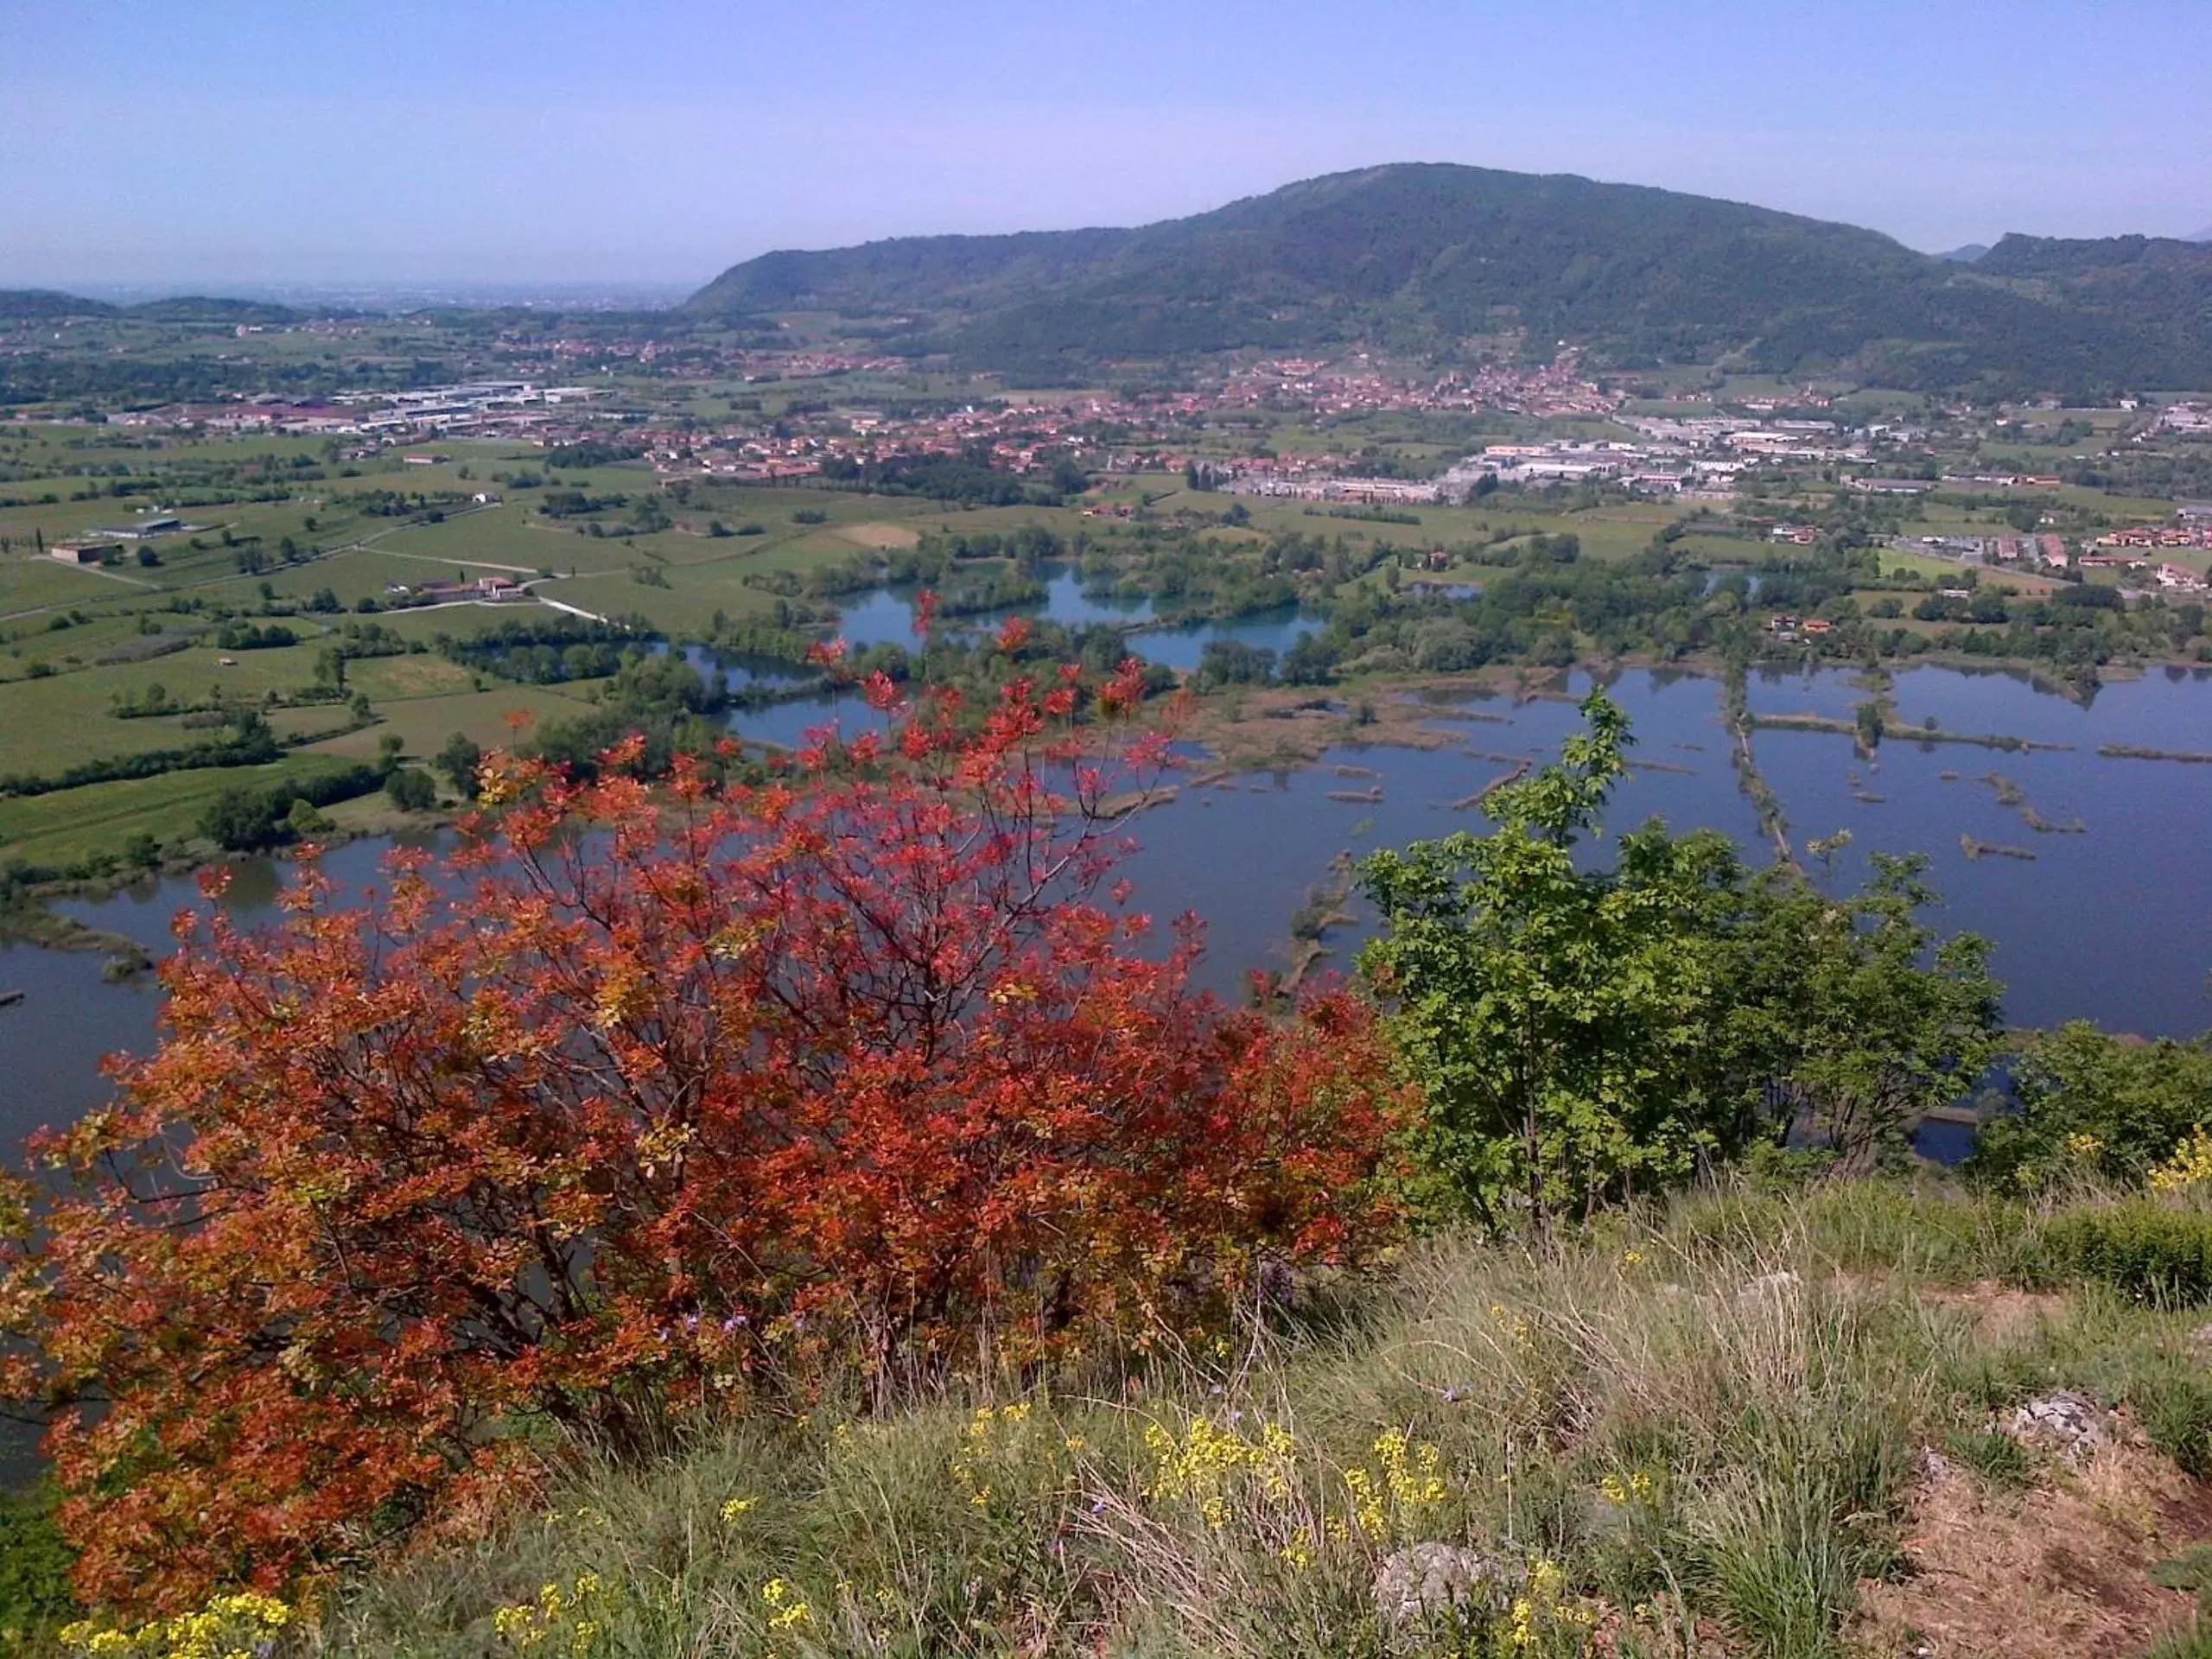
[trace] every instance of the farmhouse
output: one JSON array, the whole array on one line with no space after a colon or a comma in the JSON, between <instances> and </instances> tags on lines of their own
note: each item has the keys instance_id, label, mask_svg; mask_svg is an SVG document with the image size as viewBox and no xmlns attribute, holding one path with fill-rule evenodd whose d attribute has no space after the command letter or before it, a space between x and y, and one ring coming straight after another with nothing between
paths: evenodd
<instances>
[{"instance_id":1,"label":"farmhouse","mask_svg":"<svg viewBox=\"0 0 2212 1659\"><path fill-rule=\"evenodd\" d=\"M80 565L102 563L121 556L123 550L121 543L114 540L87 539L72 542L58 543L48 549L50 556L63 563Z\"/></svg>"},{"instance_id":2,"label":"farmhouse","mask_svg":"<svg viewBox=\"0 0 2212 1659\"><path fill-rule=\"evenodd\" d=\"M182 520L175 515L156 514L136 518L129 525L99 528L92 533L98 537L111 540L141 540L177 533L187 528Z\"/></svg>"},{"instance_id":3,"label":"farmhouse","mask_svg":"<svg viewBox=\"0 0 2212 1659\"><path fill-rule=\"evenodd\" d=\"M388 586L387 591L410 592L413 599L431 603L448 603L459 601L499 601L529 599L529 592L512 579L504 576L488 575L473 581L424 582L410 589Z\"/></svg>"}]
</instances>

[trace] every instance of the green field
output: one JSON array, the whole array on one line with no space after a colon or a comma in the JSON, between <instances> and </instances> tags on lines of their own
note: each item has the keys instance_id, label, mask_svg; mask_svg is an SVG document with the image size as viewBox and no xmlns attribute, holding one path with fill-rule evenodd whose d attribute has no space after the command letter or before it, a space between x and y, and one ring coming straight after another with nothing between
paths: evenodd
<instances>
[{"instance_id":1,"label":"green field","mask_svg":"<svg viewBox=\"0 0 2212 1659\"><path fill-rule=\"evenodd\" d=\"M467 690L381 703L378 724L315 745L315 752L365 760L375 757L381 739L391 734L401 738L407 755L418 760L433 756L456 731L487 747L512 744L518 732L550 721L569 719L589 711L590 705L564 689L502 684L485 691ZM527 716L517 724L513 716Z\"/></svg>"},{"instance_id":2,"label":"green field","mask_svg":"<svg viewBox=\"0 0 2212 1659\"><path fill-rule=\"evenodd\" d=\"M688 371L563 361L555 372L607 390L590 414L597 465L574 465L531 440L442 437L404 443L253 435L223 439L138 424L22 420L0 423L0 772L52 773L88 759L182 747L212 734L179 714L121 719L115 706L160 685L175 701L260 706L299 766L376 754L386 737L419 758L458 731L483 744L506 740L515 712L544 723L587 711L588 687L505 684L446 655L443 643L554 614L533 601L392 609L402 588L494 574L529 582L535 599L692 639L777 611L779 588L808 605L832 603L809 575L910 550L934 532L971 537L1040 527L1095 575L1218 615L1296 593L1320 609L1351 589L1382 594L1418 563L1486 582L1484 549L1539 534L1576 537L1586 568L1633 560L1694 507L1593 487L1495 494L1473 505L1392 507L1382 518L1337 516L1323 505L1188 488L1181 470L1101 474L1069 505L996 506L803 484L766 487L728 478L721 458L786 421L817 454L877 424L960 408L1048 410L1094 391L1009 389L1001 379L933 368L766 376L728 359ZM1424 477L1486 442L1630 436L1630 429L1602 416L1396 407L1325 414L1224 404L1205 416L1131 417L1148 435L1095 435L1109 449L1164 458L1342 454L1348 468ZM2007 409L1959 419L1912 394L1677 366L1638 374L1639 407L1680 414L1827 392L1840 420L1888 418L1929 428L1929 461L1943 472L2056 468L2074 448L2107 450L2123 477L2151 421L2146 412ZM1673 544L1678 561L1720 567L1801 556L1765 539L1764 524L1786 517L1879 545L1891 535L2004 533L2006 505L2031 499L2077 543L2111 524L2170 518L2174 502L2076 486L1979 503L1859 499L1836 467L1751 478L1738 515L1722 508ZM182 363L218 343L289 371L308 365L404 381L436 353L475 353L479 372L510 374L435 317L376 320L334 341L275 332L253 342L120 317L79 330L57 353ZM110 850L137 827L186 837L214 783L190 773L4 804L0 857L29 848ZM64 566L37 548L161 508L189 526L101 570ZM349 661L345 690L370 702L364 728L346 702L319 701L344 632L370 622L423 650ZM222 649L216 632L231 620L290 627L300 642L277 650ZM786 345L829 346L847 328L839 317L794 314L778 319ZM2067 419L2088 420L2094 437L2063 448L2021 437ZM1959 565L1885 552L1885 570L1955 578ZM979 558L944 578L970 584L1008 571ZM2037 588L2036 580L1986 572L1982 580ZM2212 550L2171 556L2202 569ZM649 442L654 461L620 457Z\"/></svg>"},{"instance_id":3,"label":"green field","mask_svg":"<svg viewBox=\"0 0 2212 1659\"><path fill-rule=\"evenodd\" d=\"M97 785L39 796L0 799L0 865L16 861L65 868L92 854L112 854L134 836L143 833L168 846L195 837L202 814L224 790L241 785L261 787L326 773L346 763L334 756L304 753L264 766L202 769Z\"/></svg>"},{"instance_id":4,"label":"green field","mask_svg":"<svg viewBox=\"0 0 2212 1659\"><path fill-rule=\"evenodd\" d=\"M142 696L150 685L162 686L175 701L188 702L216 696L257 701L269 690L297 690L314 685L315 645L302 644L289 647L224 652L203 645L147 662L80 668L37 679L14 679L0 685L0 753L6 771L49 772L95 755L130 753L184 747L207 736L184 728L175 716L118 719L111 711L117 695Z\"/></svg>"}]
</instances>

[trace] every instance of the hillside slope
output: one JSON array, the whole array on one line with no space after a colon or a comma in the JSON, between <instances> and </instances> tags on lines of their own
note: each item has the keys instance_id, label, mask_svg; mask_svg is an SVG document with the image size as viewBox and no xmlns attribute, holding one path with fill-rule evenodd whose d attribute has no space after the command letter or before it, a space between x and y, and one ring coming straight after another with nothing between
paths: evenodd
<instances>
[{"instance_id":1,"label":"hillside slope","mask_svg":"<svg viewBox=\"0 0 2212 1659\"><path fill-rule=\"evenodd\" d=\"M1603 1654L2056 1659L2145 1653L2164 1634L2186 1643L2212 1522L2211 1385L2188 1335L2203 1312L2162 1311L2029 1272L2032 1219L2017 1207L1920 1186L1843 1183L1791 1198L1720 1192L1607 1228L1541 1257L1449 1238L1413 1253L1398 1278L1320 1321L1107 1370L1058 1392L925 1399L882 1416L832 1389L803 1417L708 1429L645 1465L587 1465L490 1540L423 1550L327 1605L315 1652L454 1659L516 1649L624 1659L700 1652L850 1659L925 1653L1438 1659L1466 1655L1592 1659Z\"/></svg>"},{"instance_id":2,"label":"hillside slope","mask_svg":"<svg viewBox=\"0 0 2212 1659\"><path fill-rule=\"evenodd\" d=\"M1738 357L1745 365L1789 372L1845 364L1904 385L2131 383L2182 369L2212 378L2206 335L2177 334L2173 308L2085 304L2077 295L1987 280L1983 269L1915 252L1881 233L1745 205L1653 188L1440 164L1406 164L1315 178L1202 214L1134 229L898 239L831 251L772 253L728 270L687 303L715 315L811 308L908 326L908 347L944 349L976 365L1024 369L1080 359L1233 349L1326 347L1359 340L1410 350L1450 350L1468 336L1522 328L1534 350L1562 338L1590 342L1619 366Z\"/></svg>"},{"instance_id":3,"label":"hillside slope","mask_svg":"<svg viewBox=\"0 0 2212 1659\"><path fill-rule=\"evenodd\" d=\"M2119 322L2162 331L2180 341L2212 340L2212 245L2180 239L2131 236L2097 239L2037 238L2016 233L2005 236L1977 265L1979 274L2011 282L2020 291Z\"/></svg>"}]
</instances>

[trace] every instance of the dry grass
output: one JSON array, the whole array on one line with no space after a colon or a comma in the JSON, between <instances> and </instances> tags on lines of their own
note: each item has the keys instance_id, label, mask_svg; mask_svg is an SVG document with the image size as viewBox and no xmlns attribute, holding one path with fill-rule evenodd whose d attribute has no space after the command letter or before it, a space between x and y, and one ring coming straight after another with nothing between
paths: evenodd
<instances>
[{"instance_id":1,"label":"dry grass","mask_svg":"<svg viewBox=\"0 0 2212 1659\"><path fill-rule=\"evenodd\" d=\"M880 522L868 522L837 526L835 532L841 538L861 548L872 550L907 549L918 544L919 533L909 526Z\"/></svg>"},{"instance_id":2,"label":"dry grass","mask_svg":"<svg viewBox=\"0 0 2212 1659\"><path fill-rule=\"evenodd\" d=\"M1992 1493L1954 1464L1927 1479L1912 1496L1904 1550L1910 1577L1866 1586L1856 1638L1864 1648L1882 1654L1928 1653L1940 1659L2116 1659L2141 1653L2158 1636L2189 1625L2195 1598L2152 1584L2146 1568L2212 1533L2212 1501L2202 1486L2139 1444L2122 1444L2102 1450L2078 1476L2055 1465L2025 1494Z\"/></svg>"},{"instance_id":3,"label":"dry grass","mask_svg":"<svg viewBox=\"0 0 2212 1659\"><path fill-rule=\"evenodd\" d=\"M2137 1438L2077 1473L2046 1458L2010 1485L1957 1464L1926 1480L1927 1449L1985 1429L2000 1407L2063 1385L2119 1400L2180 1362L2185 1322L2093 1295L2022 1294L2002 1280L2017 1223L1958 1198L1871 1184L1798 1198L1708 1197L1646 1225L1618 1218L1548 1257L1448 1240L1413 1251L1388 1285L1349 1287L1210 1350L1133 1355L1049 1393L933 1402L873 1422L825 1401L806 1422L703 1432L655 1467L581 1469L547 1511L475 1544L440 1546L347 1592L324 1620L315 1647L327 1654L477 1655L518 1650L514 1611L553 1586L562 1603L530 1650L590 1655L1372 1656L1761 1655L2128 1653L2175 1624L2189 1599L2143 1577L2149 1562L2212 1532L2212 1495ZM1377 1569L1411 1545L1450 1546L1495 1576L1458 1608L1402 1620L1377 1609Z\"/></svg>"}]
</instances>

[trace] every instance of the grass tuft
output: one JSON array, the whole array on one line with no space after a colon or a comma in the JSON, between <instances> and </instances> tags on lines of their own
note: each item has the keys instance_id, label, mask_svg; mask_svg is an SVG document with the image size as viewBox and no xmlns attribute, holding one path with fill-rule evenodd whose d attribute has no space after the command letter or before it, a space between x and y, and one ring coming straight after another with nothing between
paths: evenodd
<instances>
[{"instance_id":1,"label":"grass tuft","mask_svg":"<svg viewBox=\"0 0 2212 1659\"><path fill-rule=\"evenodd\" d=\"M715 1426L652 1466L575 1465L547 1509L477 1542L436 1545L332 1599L315 1637L321 1654L802 1655L1459 1656L1682 1655L1714 1649L1817 1659L1847 1652L1863 1586L1902 1573L1904 1519L1929 1448L1940 1448L1992 1488L2021 1489L2058 1476L1993 1424L2019 1402L2063 1386L2131 1405L2152 1440L2189 1469L2212 1468L2212 1386L2194 1381L2177 1316L2097 1287L2032 1298L1993 1281L2024 1274L2031 1220L2011 1205L1865 1181L1802 1192L1731 1191L1605 1224L1547 1255L1446 1239L1413 1249L1385 1286L1344 1287L1208 1350L1131 1355L1027 1393L943 1400L876 1421L828 1396L805 1421ZM1394 1605L1408 1583L1431 1585L1435 1597Z\"/></svg>"}]
</instances>

